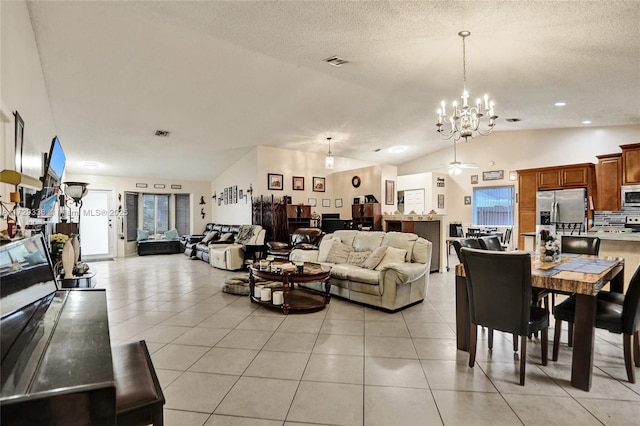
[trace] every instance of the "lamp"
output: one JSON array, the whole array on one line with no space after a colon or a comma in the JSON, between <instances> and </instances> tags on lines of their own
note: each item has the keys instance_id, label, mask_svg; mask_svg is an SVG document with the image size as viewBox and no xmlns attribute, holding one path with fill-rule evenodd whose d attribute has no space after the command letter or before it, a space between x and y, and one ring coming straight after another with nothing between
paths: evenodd
<instances>
[{"instance_id":1,"label":"lamp","mask_svg":"<svg viewBox=\"0 0 640 426\"><path fill-rule=\"evenodd\" d=\"M327 138L329 145L329 149L328 153L325 158L325 169L332 170L334 169L334 158L331 152L330 143L332 138L331 137L327 137Z\"/></svg>"},{"instance_id":2,"label":"lamp","mask_svg":"<svg viewBox=\"0 0 640 426\"><path fill-rule=\"evenodd\" d=\"M87 187L89 183L79 182L64 182L65 187L64 192L67 197L71 198L76 206L82 207L82 198L86 195L88 191Z\"/></svg>"},{"instance_id":3,"label":"lamp","mask_svg":"<svg viewBox=\"0 0 640 426\"><path fill-rule=\"evenodd\" d=\"M495 121L498 117L494 111L494 101L489 98L488 94L485 94L483 100L477 97L475 106L470 106L468 101L469 95L466 84L466 60L465 39L470 35L470 31L462 31L457 34L462 38L463 54L463 83L462 106L458 108L458 101L453 101L451 115L447 114L445 101L441 101L441 106L438 110L438 114L437 131L441 137L448 140L453 137L455 142L463 137L467 141L469 137L474 138L477 136L485 136L492 132L495 125ZM483 118L489 118L488 124L483 122ZM451 126L445 130L445 123Z\"/></svg>"},{"instance_id":4,"label":"lamp","mask_svg":"<svg viewBox=\"0 0 640 426\"><path fill-rule=\"evenodd\" d=\"M12 170L3 170L0 174L0 182L29 188L37 190L42 190L42 182L40 180Z\"/></svg>"}]
</instances>

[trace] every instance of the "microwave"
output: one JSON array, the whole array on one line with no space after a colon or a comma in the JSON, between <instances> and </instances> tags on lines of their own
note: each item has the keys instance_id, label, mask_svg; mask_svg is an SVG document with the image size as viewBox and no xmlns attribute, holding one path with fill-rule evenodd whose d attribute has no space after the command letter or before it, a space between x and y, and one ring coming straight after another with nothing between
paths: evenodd
<instances>
[{"instance_id":1,"label":"microwave","mask_svg":"<svg viewBox=\"0 0 640 426\"><path fill-rule=\"evenodd\" d=\"M640 207L640 185L630 185L626 186L621 186L621 203L623 207Z\"/></svg>"}]
</instances>

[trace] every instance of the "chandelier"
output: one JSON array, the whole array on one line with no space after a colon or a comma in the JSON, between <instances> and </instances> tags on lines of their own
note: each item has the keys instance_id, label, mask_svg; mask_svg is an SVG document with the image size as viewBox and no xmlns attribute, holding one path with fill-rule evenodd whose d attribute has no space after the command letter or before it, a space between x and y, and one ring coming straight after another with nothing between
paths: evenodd
<instances>
[{"instance_id":1,"label":"chandelier","mask_svg":"<svg viewBox=\"0 0 640 426\"><path fill-rule=\"evenodd\" d=\"M485 136L492 132L495 125L495 121L498 117L494 112L494 101L489 98L488 94L485 94L483 99L477 98L474 106L469 106L469 92L467 91L466 76L466 62L465 39L470 35L470 31L462 31L457 34L462 38L463 56L463 83L462 106L459 106L457 101L452 102L452 108L449 115L447 112L445 101L442 101L438 113L437 131L443 138L448 140L452 138L457 141L463 138L467 141L469 137L474 138L477 136ZM485 122L488 117L488 123Z\"/></svg>"},{"instance_id":2,"label":"chandelier","mask_svg":"<svg viewBox=\"0 0 640 426\"><path fill-rule=\"evenodd\" d=\"M327 137L328 142L329 146L329 150L328 153L325 158L325 169L332 170L334 169L335 164L334 157L331 152L330 143L332 138L331 137Z\"/></svg>"}]
</instances>

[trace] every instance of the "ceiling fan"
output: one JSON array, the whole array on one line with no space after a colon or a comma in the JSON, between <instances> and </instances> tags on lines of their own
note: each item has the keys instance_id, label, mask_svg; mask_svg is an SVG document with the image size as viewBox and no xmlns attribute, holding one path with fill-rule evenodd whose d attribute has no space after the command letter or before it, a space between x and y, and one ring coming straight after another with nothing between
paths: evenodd
<instances>
[{"instance_id":1,"label":"ceiling fan","mask_svg":"<svg viewBox=\"0 0 640 426\"><path fill-rule=\"evenodd\" d=\"M449 168L448 173L451 175L458 175L462 173L462 169L477 169L479 166L475 163L462 163L457 160L457 155L456 142L454 138L453 149L454 147L454 161L453 161L446 165Z\"/></svg>"}]
</instances>

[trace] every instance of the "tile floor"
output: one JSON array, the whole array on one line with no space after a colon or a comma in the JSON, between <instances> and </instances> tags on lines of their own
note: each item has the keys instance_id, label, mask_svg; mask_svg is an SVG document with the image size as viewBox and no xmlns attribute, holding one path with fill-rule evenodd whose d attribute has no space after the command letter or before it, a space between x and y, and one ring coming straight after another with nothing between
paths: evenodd
<instances>
[{"instance_id":1,"label":"tile floor","mask_svg":"<svg viewBox=\"0 0 640 426\"><path fill-rule=\"evenodd\" d=\"M221 293L222 281L233 273L212 268L207 263L180 255L157 255L91 263L97 271L98 288L107 288L111 338L114 343L146 339L166 397L165 424L169 426L212 425L551 425L622 425L637 424L640 414L640 384L630 385L626 380L620 336L598 330L592 391L587 393L574 388L569 384L571 353L565 342L558 361L541 367L538 340L529 343L526 386L518 386L518 364L509 335L496 332L493 353L488 352L483 334L479 336L478 364L472 369L467 366L468 353L456 351L454 273L431 274L427 298L423 303L393 315L335 298L325 310L316 313L285 316L250 303L248 298Z\"/></svg>"}]
</instances>

